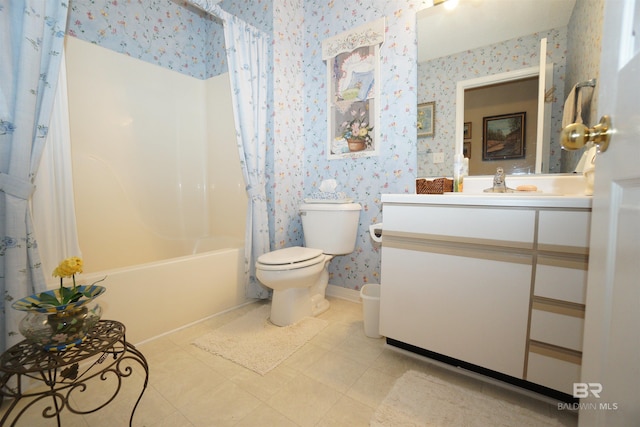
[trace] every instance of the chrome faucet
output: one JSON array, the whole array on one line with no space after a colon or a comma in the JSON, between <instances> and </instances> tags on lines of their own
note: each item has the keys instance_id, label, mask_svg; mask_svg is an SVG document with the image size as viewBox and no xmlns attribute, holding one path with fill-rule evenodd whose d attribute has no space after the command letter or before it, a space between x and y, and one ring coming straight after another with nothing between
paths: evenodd
<instances>
[{"instance_id":1,"label":"chrome faucet","mask_svg":"<svg viewBox=\"0 0 640 427\"><path fill-rule=\"evenodd\" d=\"M507 187L506 182L504 169L501 167L496 168L496 173L493 179L493 187L485 189L484 192L493 193L507 193L515 191Z\"/></svg>"},{"instance_id":2,"label":"chrome faucet","mask_svg":"<svg viewBox=\"0 0 640 427\"><path fill-rule=\"evenodd\" d=\"M493 192L504 193L507 189L504 170L501 166L496 169L496 173L493 180Z\"/></svg>"}]
</instances>

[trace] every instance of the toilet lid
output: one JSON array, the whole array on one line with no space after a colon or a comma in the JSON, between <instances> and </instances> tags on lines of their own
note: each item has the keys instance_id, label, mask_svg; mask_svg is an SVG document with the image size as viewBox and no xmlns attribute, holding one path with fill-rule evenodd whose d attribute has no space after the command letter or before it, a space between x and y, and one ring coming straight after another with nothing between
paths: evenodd
<instances>
[{"instance_id":1,"label":"toilet lid","mask_svg":"<svg viewBox=\"0 0 640 427\"><path fill-rule=\"evenodd\" d=\"M277 250L262 255L258 257L257 262L261 264L270 265L285 265L303 262L318 257L323 254L323 250L296 246Z\"/></svg>"}]
</instances>

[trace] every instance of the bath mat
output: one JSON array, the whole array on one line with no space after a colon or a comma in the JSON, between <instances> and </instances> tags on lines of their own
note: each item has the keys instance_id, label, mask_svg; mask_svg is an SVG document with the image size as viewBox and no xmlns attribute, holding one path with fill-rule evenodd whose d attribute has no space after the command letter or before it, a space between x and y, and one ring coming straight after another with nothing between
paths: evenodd
<instances>
[{"instance_id":1,"label":"bath mat","mask_svg":"<svg viewBox=\"0 0 640 427\"><path fill-rule=\"evenodd\" d=\"M327 321L318 318L308 317L293 325L282 327L276 326L268 320L270 313L270 305L264 305L197 339L193 344L202 349L225 358L260 374L264 375L285 360L328 325Z\"/></svg>"},{"instance_id":2,"label":"bath mat","mask_svg":"<svg viewBox=\"0 0 640 427\"><path fill-rule=\"evenodd\" d=\"M478 392L448 383L438 378L414 371L409 371L398 379L389 393L377 409L371 419L370 426L503 426L507 427L518 426L562 426L559 420L539 414L528 409L484 395Z\"/></svg>"}]
</instances>

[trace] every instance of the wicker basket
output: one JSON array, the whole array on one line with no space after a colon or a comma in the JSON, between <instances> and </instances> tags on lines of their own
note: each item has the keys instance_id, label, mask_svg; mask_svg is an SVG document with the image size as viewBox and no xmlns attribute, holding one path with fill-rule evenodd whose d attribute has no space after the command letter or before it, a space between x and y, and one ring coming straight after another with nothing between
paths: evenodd
<instances>
[{"instance_id":1,"label":"wicker basket","mask_svg":"<svg viewBox=\"0 0 640 427\"><path fill-rule=\"evenodd\" d=\"M442 194L445 192L453 192L453 180L445 178L438 178L433 180L419 179L416 180L416 194Z\"/></svg>"}]
</instances>

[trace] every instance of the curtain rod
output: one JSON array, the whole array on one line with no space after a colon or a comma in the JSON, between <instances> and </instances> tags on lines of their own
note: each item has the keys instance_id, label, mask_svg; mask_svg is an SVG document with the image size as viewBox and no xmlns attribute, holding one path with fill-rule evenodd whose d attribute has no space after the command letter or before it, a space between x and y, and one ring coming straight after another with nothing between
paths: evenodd
<instances>
[{"instance_id":1,"label":"curtain rod","mask_svg":"<svg viewBox=\"0 0 640 427\"><path fill-rule=\"evenodd\" d=\"M228 13L221 8L218 4L221 0L187 0L187 4L192 5L202 10L223 20L227 18Z\"/></svg>"}]
</instances>

